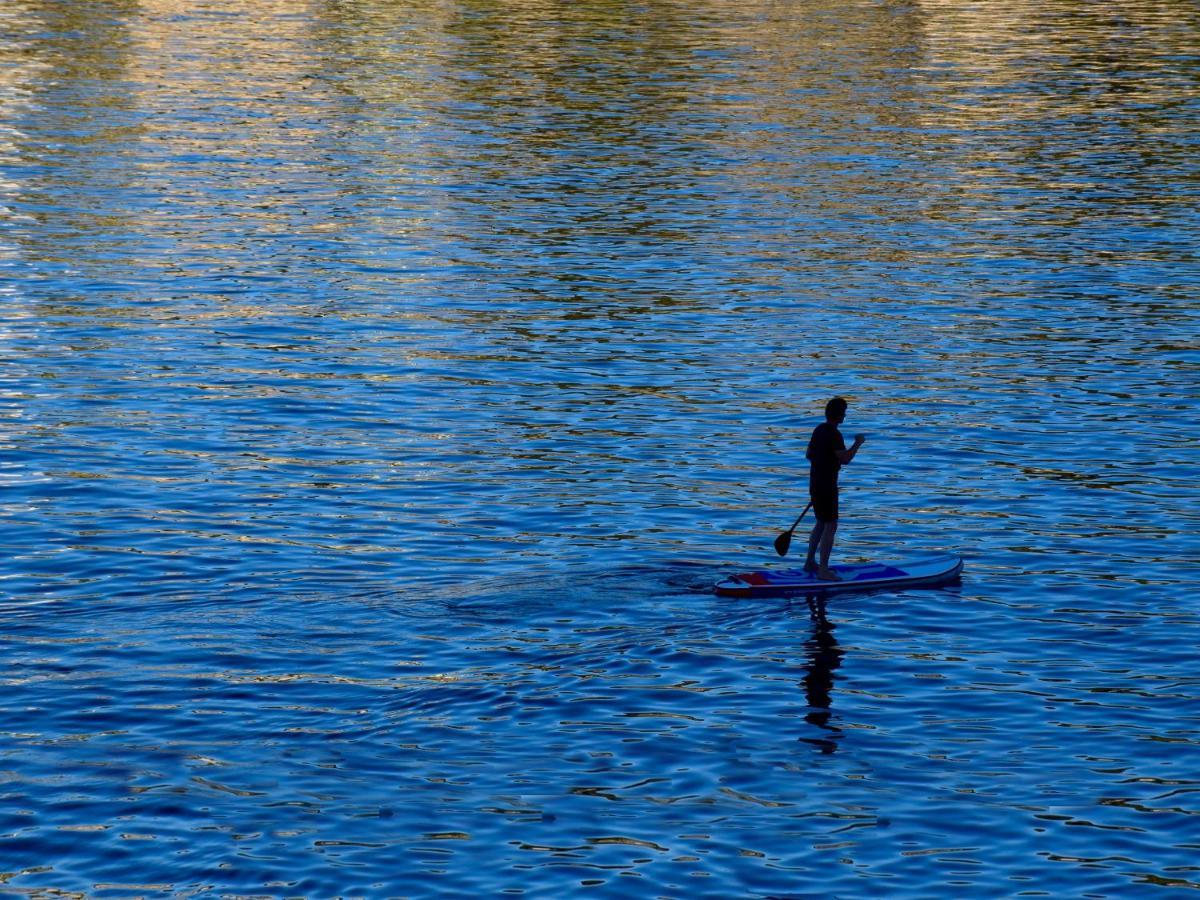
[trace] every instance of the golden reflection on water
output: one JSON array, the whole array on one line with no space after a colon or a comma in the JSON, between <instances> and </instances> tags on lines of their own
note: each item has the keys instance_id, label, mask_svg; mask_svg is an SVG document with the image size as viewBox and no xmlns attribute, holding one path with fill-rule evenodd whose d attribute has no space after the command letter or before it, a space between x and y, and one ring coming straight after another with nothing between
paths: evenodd
<instances>
[{"instance_id":1,"label":"golden reflection on water","mask_svg":"<svg viewBox=\"0 0 1200 900\"><path fill-rule=\"evenodd\" d=\"M166 277L182 274L169 258L236 274L227 261L241 242L289 236L288 254L325 253L334 242L343 262L361 263L443 241L445 236L522 228L512 218L547 199L520 186L549 176L554 190L596 195L597 205L561 226L564 242L590 232L683 238L676 224L648 209L640 223L604 208L612 179L676 177L669 154L640 151L648 134L664 149L679 140L729 145L738 186L825 211L810 239L836 259L864 216L920 220L975 194L1003 203L993 185L1013 153L1037 155L1039 140L1031 136L1011 148L978 143L978 135L1005 129L1062 127L1112 114L1131 142L1154 137L1159 107L1197 95L1195 77L1174 70L1196 29L1194 4L1130 2L1103 7L1081 2L986 4L928 1L855 7L817 2L794 5L553 3L514 4L269 2L81 4L16 0L2 14L8 36L0 43L7 116L0 149L35 169L5 183L5 193L35 208L48 180L72 179L71 188L96 201L37 214L41 229L18 228L13 237L27 254L88 269L89 260L60 249L80 237L120 255L114 234L141 233ZM88 92L92 121L59 121L51 142L13 126L13 111L54 116L60 96ZM728 173L695 171L691 191L719 191ZM861 152L864 134L873 136L883 168L845 156ZM904 246L864 247L881 260L905 261ZM750 132L725 132L719 122L736 117L761 123ZM207 226L214 217L236 217L240 238ZM1053 188L1097 187L1066 171ZM1072 77L1031 82L1029 72L1061 69ZM259 271L286 272L288 259L255 262ZM787 234L762 253L784 260ZM113 191L129 198L120 211L103 201ZM299 194L328 198L318 209L303 203ZM913 177L923 161L931 171L928 185ZM552 222L543 229L548 246L558 232ZM792 132L780 154L779 127ZM488 181L507 181L506 190L490 191Z\"/></svg>"}]
</instances>

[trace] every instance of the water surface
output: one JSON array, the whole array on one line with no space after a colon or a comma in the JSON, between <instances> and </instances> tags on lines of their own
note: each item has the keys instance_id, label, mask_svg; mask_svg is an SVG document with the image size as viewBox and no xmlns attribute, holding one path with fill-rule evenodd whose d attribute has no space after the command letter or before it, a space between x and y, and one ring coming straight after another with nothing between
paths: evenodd
<instances>
[{"instance_id":1,"label":"water surface","mask_svg":"<svg viewBox=\"0 0 1200 900\"><path fill-rule=\"evenodd\" d=\"M1186 2L902 3L440 2L9 0L0 11L0 508L4 537L0 639L0 884L16 895L378 896L452 894L743 896L1113 895L1199 885L1197 526L1197 293L1200 288L1200 14ZM835 598L721 601L709 589L724 573L775 561L770 542L804 505L806 436L834 392L851 399L846 431L870 438L844 479L842 559L954 550L968 560L961 586Z\"/></svg>"}]
</instances>

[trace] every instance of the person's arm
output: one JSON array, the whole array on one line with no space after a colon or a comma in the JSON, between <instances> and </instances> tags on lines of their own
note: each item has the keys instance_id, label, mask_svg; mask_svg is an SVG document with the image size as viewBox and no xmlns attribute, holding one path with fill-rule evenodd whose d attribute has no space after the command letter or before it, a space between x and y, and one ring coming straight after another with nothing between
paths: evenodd
<instances>
[{"instance_id":1,"label":"person's arm","mask_svg":"<svg viewBox=\"0 0 1200 900\"><path fill-rule=\"evenodd\" d=\"M835 451L839 462L843 465L850 463L853 459L866 438L864 434L857 434L851 447L847 449Z\"/></svg>"}]
</instances>

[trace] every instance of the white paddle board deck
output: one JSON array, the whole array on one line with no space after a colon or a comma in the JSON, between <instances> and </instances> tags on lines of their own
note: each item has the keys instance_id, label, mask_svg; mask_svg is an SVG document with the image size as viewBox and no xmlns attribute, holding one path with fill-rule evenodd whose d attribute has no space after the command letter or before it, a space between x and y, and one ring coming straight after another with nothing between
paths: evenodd
<instances>
[{"instance_id":1,"label":"white paddle board deck","mask_svg":"<svg viewBox=\"0 0 1200 900\"><path fill-rule=\"evenodd\" d=\"M800 568L755 571L731 576L714 585L716 593L727 596L748 597L787 593L830 592L930 585L945 583L957 577L962 570L963 562L959 556L940 554L893 562L888 562L833 565L831 569L840 576L840 581L824 581Z\"/></svg>"}]
</instances>

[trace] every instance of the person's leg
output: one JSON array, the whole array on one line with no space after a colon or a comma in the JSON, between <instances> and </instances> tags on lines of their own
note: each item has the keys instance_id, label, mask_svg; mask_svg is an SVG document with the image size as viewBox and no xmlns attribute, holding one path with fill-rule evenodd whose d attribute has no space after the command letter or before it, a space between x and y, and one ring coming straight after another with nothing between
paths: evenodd
<instances>
[{"instance_id":1,"label":"person's leg","mask_svg":"<svg viewBox=\"0 0 1200 900\"><path fill-rule=\"evenodd\" d=\"M818 518L810 533L808 545L807 557L804 566L805 571L816 573L818 568L817 555L823 533L824 523Z\"/></svg>"},{"instance_id":2,"label":"person's leg","mask_svg":"<svg viewBox=\"0 0 1200 900\"><path fill-rule=\"evenodd\" d=\"M820 563L817 572L817 577L822 580L840 580L839 576L829 568L830 557L838 524L836 520L824 523L819 545Z\"/></svg>"},{"instance_id":3,"label":"person's leg","mask_svg":"<svg viewBox=\"0 0 1200 900\"><path fill-rule=\"evenodd\" d=\"M817 571L817 576L820 580L835 581L841 579L829 566L830 558L838 525L839 512L838 507L838 498L836 489L827 496L822 498L823 513L821 517L823 521L823 527L819 547L820 559Z\"/></svg>"}]
</instances>

